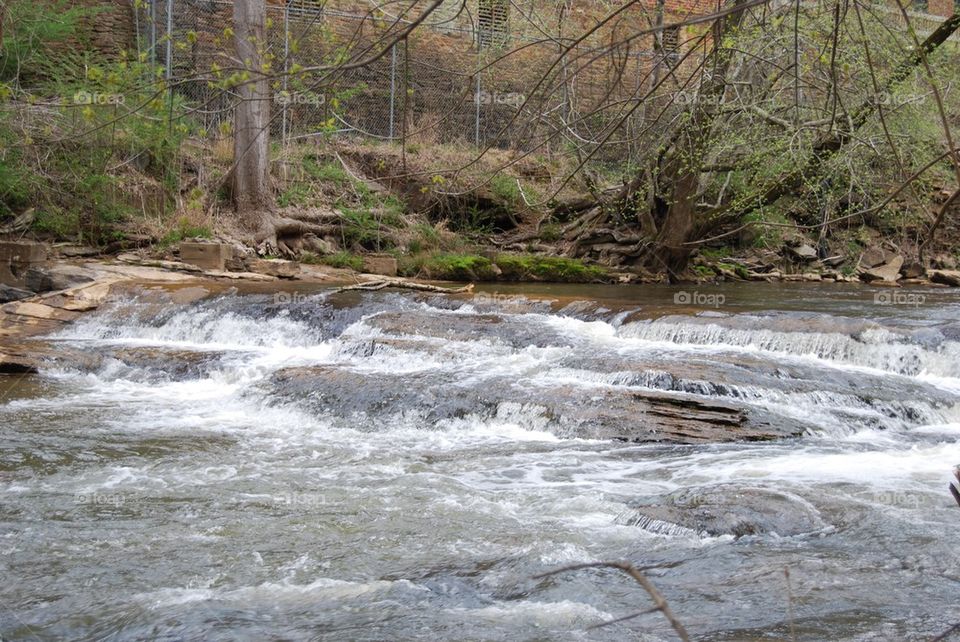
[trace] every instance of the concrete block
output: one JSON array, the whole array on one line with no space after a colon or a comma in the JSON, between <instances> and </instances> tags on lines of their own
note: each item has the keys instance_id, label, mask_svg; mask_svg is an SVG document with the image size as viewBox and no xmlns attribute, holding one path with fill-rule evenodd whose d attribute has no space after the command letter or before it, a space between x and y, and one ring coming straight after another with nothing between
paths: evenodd
<instances>
[{"instance_id":1,"label":"concrete block","mask_svg":"<svg viewBox=\"0 0 960 642\"><path fill-rule=\"evenodd\" d=\"M39 243L24 241L0 241L0 283L21 288L25 286L24 274L31 268L45 263L48 259L48 250L46 246Z\"/></svg>"},{"instance_id":2,"label":"concrete block","mask_svg":"<svg viewBox=\"0 0 960 642\"><path fill-rule=\"evenodd\" d=\"M398 268L397 258L387 255L368 255L363 257L363 270L367 273L393 277L397 276Z\"/></svg>"},{"instance_id":3,"label":"concrete block","mask_svg":"<svg viewBox=\"0 0 960 642\"><path fill-rule=\"evenodd\" d=\"M226 260L232 259L233 254L232 248L229 244L195 242L181 242L180 247L180 261L208 270L224 271Z\"/></svg>"}]
</instances>

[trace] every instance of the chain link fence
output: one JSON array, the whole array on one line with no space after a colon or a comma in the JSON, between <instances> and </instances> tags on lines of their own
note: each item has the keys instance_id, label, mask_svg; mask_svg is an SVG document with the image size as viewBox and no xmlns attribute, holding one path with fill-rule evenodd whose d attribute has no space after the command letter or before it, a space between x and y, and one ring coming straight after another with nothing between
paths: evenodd
<instances>
[{"instance_id":1,"label":"chain link fence","mask_svg":"<svg viewBox=\"0 0 960 642\"><path fill-rule=\"evenodd\" d=\"M654 51L619 51L607 58L576 63L554 66L561 49L552 39L510 33L495 46L484 46L481 30L446 25L420 27L371 63L349 70L337 70L335 62L345 52L381 52L377 45L395 20L319 8L308 0L289 0L285 5L268 5L266 48L273 71L289 72L331 63L335 70L314 81L300 81L295 73L278 74L272 85L271 129L284 143L323 134L351 134L384 141L416 141L537 150L596 146L620 158L642 145L643 111L634 107L650 81L648 71L660 59ZM230 126L233 96L210 82L211 70L229 67L232 50L232 2L221 0L150 0L137 8L138 48L173 80L174 89L188 101L191 116L211 133Z\"/></svg>"}]
</instances>

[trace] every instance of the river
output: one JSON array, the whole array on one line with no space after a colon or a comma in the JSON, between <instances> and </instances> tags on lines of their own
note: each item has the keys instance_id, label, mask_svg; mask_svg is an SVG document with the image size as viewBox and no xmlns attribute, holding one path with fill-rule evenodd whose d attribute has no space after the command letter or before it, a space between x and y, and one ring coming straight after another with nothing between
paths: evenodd
<instances>
[{"instance_id":1,"label":"river","mask_svg":"<svg viewBox=\"0 0 960 642\"><path fill-rule=\"evenodd\" d=\"M667 621L657 612L599 629L592 626L651 606L642 588L615 570L587 570L535 578L566 565L602 560L630 560L654 582L693 637L700 640L923 640L960 621L960 510L946 488L960 456L960 297L948 289L890 290L804 284L714 286L487 286L470 296L404 292L333 293L313 285L290 289L249 286L190 303L165 305L148 296L120 297L49 338L66 356L36 375L0 378L0 636L4 640L675 640Z\"/></svg>"}]
</instances>

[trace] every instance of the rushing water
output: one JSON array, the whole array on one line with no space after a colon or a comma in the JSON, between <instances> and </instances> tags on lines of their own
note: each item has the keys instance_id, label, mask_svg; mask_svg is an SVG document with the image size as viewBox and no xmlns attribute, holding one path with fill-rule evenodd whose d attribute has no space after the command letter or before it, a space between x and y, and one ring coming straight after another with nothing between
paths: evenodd
<instances>
[{"instance_id":1,"label":"rushing water","mask_svg":"<svg viewBox=\"0 0 960 642\"><path fill-rule=\"evenodd\" d=\"M452 297L405 293L229 292L192 304L161 306L134 298L101 309L52 338L67 355L38 376L0 379L0 498L0 635L2 639L467 640L671 639L671 629L658 613L595 630L587 627L649 607L643 589L616 571L582 571L535 579L541 573L579 562L628 559L645 570L694 637L704 640L925 640L960 621L960 513L946 487L960 456L960 306L954 293L933 289L895 301L861 288L795 286L730 287L681 293L667 288L527 288ZM799 436L776 440L704 444L651 429L670 422L642 403L649 397L724 404L770 430ZM723 520L745 513L749 528L725 532Z\"/></svg>"}]
</instances>

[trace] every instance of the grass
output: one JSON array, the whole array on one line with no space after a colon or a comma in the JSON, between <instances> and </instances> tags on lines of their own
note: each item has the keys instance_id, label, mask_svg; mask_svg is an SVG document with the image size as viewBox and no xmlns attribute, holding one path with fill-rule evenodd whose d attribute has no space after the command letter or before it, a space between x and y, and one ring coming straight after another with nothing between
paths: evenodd
<instances>
[{"instance_id":1,"label":"grass","mask_svg":"<svg viewBox=\"0 0 960 642\"><path fill-rule=\"evenodd\" d=\"M305 173L314 180L330 182L339 185L344 185L350 182L351 178L341 164L335 160L323 161L312 155L304 156L302 163Z\"/></svg>"},{"instance_id":2,"label":"grass","mask_svg":"<svg viewBox=\"0 0 960 642\"><path fill-rule=\"evenodd\" d=\"M362 271L363 265L363 260L361 256L348 252L342 251L323 257L319 257L318 261L329 266L337 268L345 268L352 269L356 271Z\"/></svg>"},{"instance_id":3,"label":"grass","mask_svg":"<svg viewBox=\"0 0 960 642\"><path fill-rule=\"evenodd\" d=\"M160 239L160 246L170 246L189 238L212 238L213 234L209 227L192 223L185 217L181 217L177 222L175 227L169 231Z\"/></svg>"},{"instance_id":4,"label":"grass","mask_svg":"<svg viewBox=\"0 0 960 642\"><path fill-rule=\"evenodd\" d=\"M311 192L308 185L304 183L294 183L282 191L277 199L278 205L282 207L301 205L305 205L310 201Z\"/></svg>"},{"instance_id":5,"label":"grass","mask_svg":"<svg viewBox=\"0 0 960 642\"><path fill-rule=\"evenodd\" d=\"M513 204L522 202L522 195L516 179L506 174L496 174L490 179L489 186L492 193L506 203Z\"/></svg>"}]
</instances>

